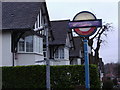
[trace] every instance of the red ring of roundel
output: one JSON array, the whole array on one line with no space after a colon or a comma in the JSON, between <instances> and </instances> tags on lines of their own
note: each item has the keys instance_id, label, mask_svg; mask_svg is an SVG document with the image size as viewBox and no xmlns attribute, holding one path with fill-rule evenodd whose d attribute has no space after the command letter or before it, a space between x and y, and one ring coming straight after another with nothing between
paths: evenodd
<instances>
[{"instance_id":1,"label":"red ring of roundel","mask_svg":"<svg viewBox=\"0 0 120 90\"><path fill-rule=\"evenodd\" d=\"M73 30L75 30L76 33L77 31L77 34L82 35L91 35L94 31L96 28L97 27L92 27L90 30L86 31L82 31L78 28Z\"/></svg>"}]
</instances>

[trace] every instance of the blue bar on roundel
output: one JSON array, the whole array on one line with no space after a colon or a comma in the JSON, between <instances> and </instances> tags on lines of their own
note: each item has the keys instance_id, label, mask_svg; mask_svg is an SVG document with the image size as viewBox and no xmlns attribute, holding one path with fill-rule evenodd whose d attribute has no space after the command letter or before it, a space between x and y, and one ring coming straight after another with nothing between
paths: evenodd
<instances>
[{"instance_id":1,"label":"blue bar on roundel","mask_svg":"<svg viewBox=\"0 0 120 90\"><path fill-rule=\"evenodd\" d=\"M100 19L96 19L98 20L87 20L73 21L69 22L69 28L73 29L76 28L81 28L94 27L102 27L102 20Z\"/></svg>"}]
</instances>

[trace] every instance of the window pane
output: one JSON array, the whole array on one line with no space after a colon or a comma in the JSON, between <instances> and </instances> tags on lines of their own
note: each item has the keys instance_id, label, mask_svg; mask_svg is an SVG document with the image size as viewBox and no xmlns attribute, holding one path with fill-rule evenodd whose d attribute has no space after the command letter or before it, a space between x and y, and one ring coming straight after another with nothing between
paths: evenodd
<instances>
[{"instance_id":1,"label":"window pane","mask_svg":"<svg viewBox=\"0 0 120 90\"><path fill-rule=\"evenodd\" d=\"M40 41L41 39L39 37L39 43L38 42L39 46L38 48L39 52L40 54L41 52L41 45L42 43Z\"/></svg>"},{"instance_id":2,"label":"window pane","mask_svg":"<svg viewBox=\"0 0 120 90\"><path fill-rule=\"evenodd\" d=\"M58 58L58 48L55 53L55 58Z\"/></svg>"},{"instance_id":3,"label":"window pane","mask_svg":"<svg viewBox=\"0 0 120 90\"><path fill-rule=\"evenodd\" d=\"M64 59L64 49L62 47L60 50L60 59Z\"/></svg>"},{"instance_id":4,"label":"window pane","mask_svg":"<svg viewBox=\"0 0 120 90\"><path fill-rule=\"evenodd\" d=\"M29 37L25 37L26 41L26 52L33 52L33 36L27 36Z\"/></svg>"},{"instance_id":5,"label":"window pane","mask_svg":"<svg viewBox=\"0 0 120 90\"><path fill-rule=\"evenodd\" d=\"M39 39L36 35L36 52L39 52Z\"/></svg>"},{"instance_id":6,"label":"window pane","mask_svg":"<svg viewBox=\"0 0 120 90\"><path fill-rule=\"evenodd\" d=\"M25 42L23 38L22 37L19 41L19 51L24 51L25 49L24 44Z\"/></svg>"}]
</instances>

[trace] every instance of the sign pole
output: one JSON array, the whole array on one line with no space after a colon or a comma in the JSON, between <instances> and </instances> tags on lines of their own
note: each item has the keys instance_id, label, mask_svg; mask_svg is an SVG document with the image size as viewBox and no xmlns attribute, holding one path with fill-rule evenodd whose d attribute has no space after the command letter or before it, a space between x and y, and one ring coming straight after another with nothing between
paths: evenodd
<instances>
[{"instance_id":1,"label":"sign pole","mask_svg":"<svg viewBox=\"0 0 120 90\"><path fill-rule=\"evenodd\" d=\"M48 29L47 24L45 30L46 28L46 90L50 90L50 66L49 53L49 49L48 36Z\"/></svg>"},{"instance_id":2,"label":"sign pole","mask_svg":"<svg viewBox=\"0 0 120 90\"><path fill-rule=\"evenodd\" d=\"M84 53L85 67L85 85L87 90L90 90L90 82L89 69L89 61L88 48L88 40L86 39L84 39Z\"/></svg>"}]
</instances>

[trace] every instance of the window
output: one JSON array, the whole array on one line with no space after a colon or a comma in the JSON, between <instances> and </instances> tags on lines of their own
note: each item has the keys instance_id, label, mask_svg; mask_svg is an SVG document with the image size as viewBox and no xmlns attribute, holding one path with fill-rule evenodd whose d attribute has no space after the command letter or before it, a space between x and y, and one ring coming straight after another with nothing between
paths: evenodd
<instances>
[{"instance_id":1,"label":"window","mask_svg":"<svg viewBox=\"0 0 120 90\"><path fill-rule=\"evenodd\" d=\"M58 48L55 52L55 58L58 58L59 57L59 53L58 55L59 52L58 51Z\"/></svg>"},{"instance_id":2,"label":"window","mask_svg":"<svg viewBox=\"0 0 120 90\"><path fill-rule=\"evenodd\" d=\"M26 52L33 52L33 36L27 36L29 37L25 37L26 45Z\"/></svg>"},{"instance_id":3,"label":"window","mask_svg":"<svg viewBox=\"0 0 120 90\"><path fill-rule=\"evenodd\" d=\"M63 48L59 50L60 58L60 59L64 59L64 49Z\"/></svg>"},{"instance_id":4,"label":"window","mask_svg":"<svg viewBox=\"0 0 120 90\"><path fill-rule=\"evenodd\" d=\"M21 52L33 52L33 36L26 36L28 37L20 38L20 39L18 43L18 51Z\"/></svg>"},{"instance_id":5,"label":"window","mask_svg":"<svg viewBox=\"0 0 120 90\"><path fill-rule=\"evenodd\" d=\"M38 37L39 36L35 36L35 44L36 48L35 46L35 52L42 53L43 49L43 39Z\"/></svg>"},{"instance_id":6,"label":"window","mask_svg":"<svg viewBox=\"0 0 120 90\"><path fill-rule=\"evenodd\" d=\"M21 38L19 41L19 51L24 51L25 50L25 46L24 45L25 41L24 38Z\"/></svg>"},{"instance_id":7,"label":"window","mask_svg":"<svg viewBox=\"0 0 120 90\"><path fill-rule=\"evenodd\" d=\"M55 52L55 59L64 59L64 48L58 48Z\"/></svg>"},{"instance_id":8,"label":"window","mask_svg":"<svg viewBox=\"0 0 120 90\"><path fill-rule=\"evenodd\" d=\"M44 28L43 27L45 23L45 18L46 17L42 16L42 10L40 10L40 12L37 17L37 19L34 25L34 30L36 31L40 29L40 28ZM44 35L46 35L46 31L44 30L40 30L39 33L39 34Z\"/></svg>"},{"instance_id":9,"label":"window","mask_svg":"<svg viewBox=\"0 0 120 90\"><path fill-rule=\"evenodd\" d=\"M21 53L25 52L24 53L28 52L41 53L43 52L43 43L41 42L43 42L42 38L41 38L37 36L26 36L28 37L20 38L20 39L18 43L18 52L23 52Z\"/></svg>"}]
</instances>

